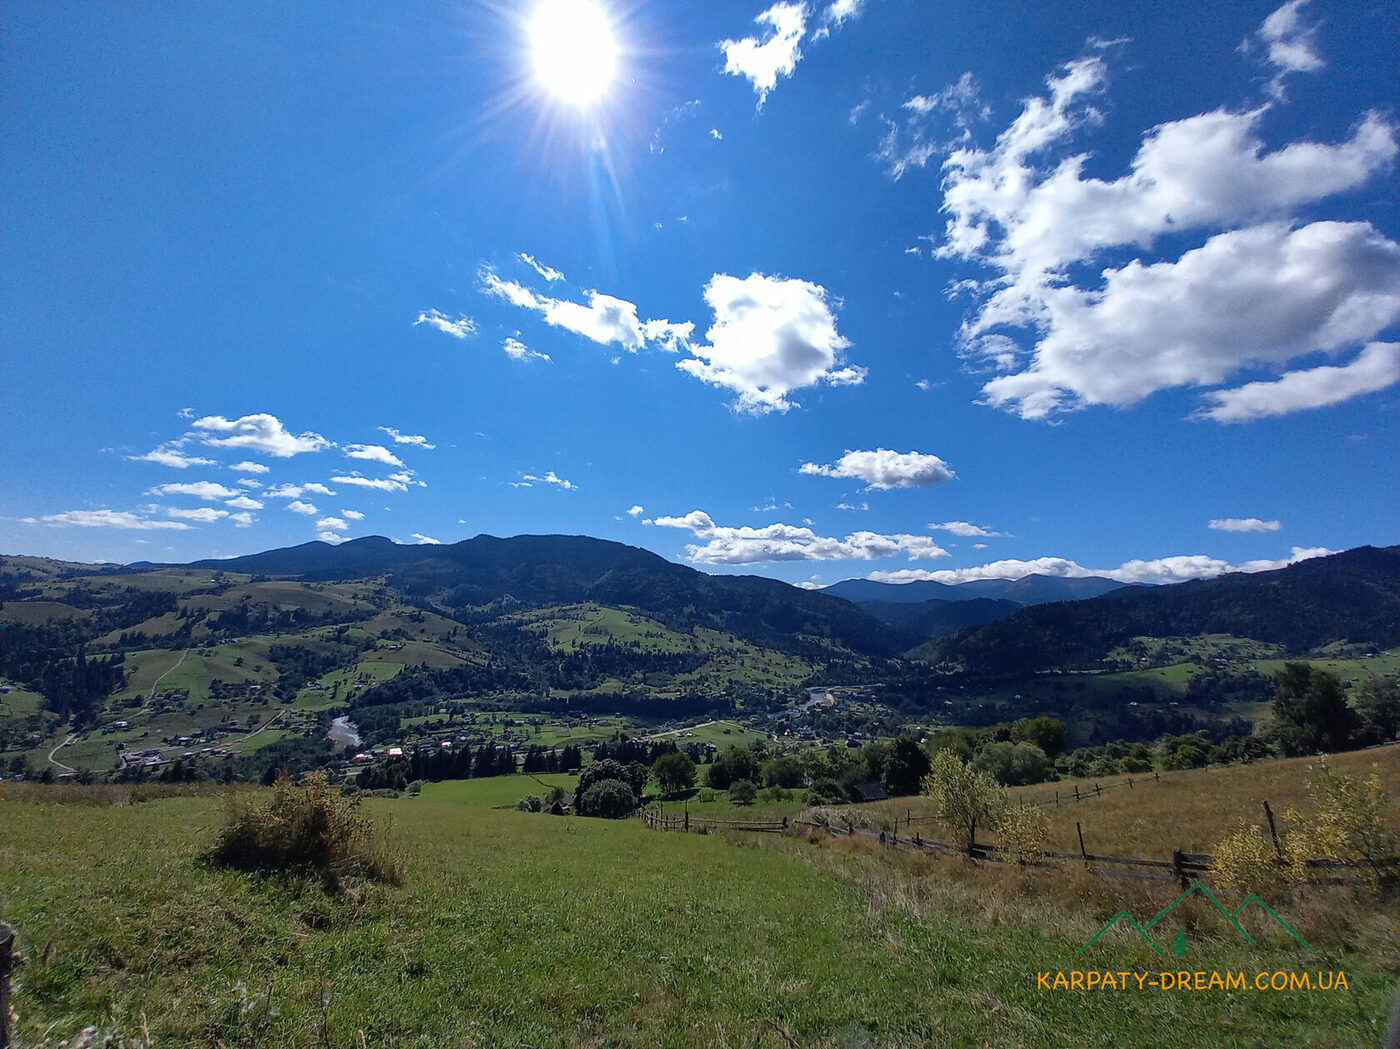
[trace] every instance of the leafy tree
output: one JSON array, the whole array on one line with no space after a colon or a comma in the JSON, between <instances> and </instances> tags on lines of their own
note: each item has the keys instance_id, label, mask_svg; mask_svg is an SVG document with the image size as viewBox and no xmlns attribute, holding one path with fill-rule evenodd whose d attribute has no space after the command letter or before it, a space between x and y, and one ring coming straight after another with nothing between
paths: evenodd
<instances>
[{"instance_id":1,"label":"leafy tree","mask_svg":"<svg viewBox=\"0 0 1400 1049\"><path fill-rule=\"evenodd\" d=\"M761 765L764 783L771 787L791 788L801 786L805 778L803 765L800 759L793 755L787 755L766 761Z\"/></svg>"},{"instance_id":2,"label":"leafy tree","mask_svg":"<svg viewBox=\"0 0 1400 1049\"><path fill-rule=\"evenodd\" d=\"M657 779L664 793L676 793L687 790L694 786L696 778L696 764L687 754L677 752L661 755L652 766L652 772Z\"/></svg>"},{"instance_id":3,"label":"leafy tree","mask_svg":"<svg viewBox=\"0 0 1400 1049\"><path fill-rule=\"evenodd\" d=\"M604 818L625 818L635 809L637 803L635 795L628 784L619 779L608 778L594 782L583 792L577 796L576 809L580 815Z\"/></svg>"},{"instance_id":4,"label":"leafy tree","mask_svg":"<svg viewBox=\"0 0 1400 1049\"><path fill-rule=\"evenodd\" d=\"M730 786L728 792L730 800L735 804L742 805L749 805L753 803L757 794L757 788L751 780L745 779L735 780Z\"/></svg>"},{"instance_id":5,"label":"leafy tree","mask_svg":"<svg viewBox=\"0 0 1400 1049\"><path fill-rule=\"evenodd\" d=\"M1305 663L1289 662L1276 675L1273 731L1285 755L1296 756L1346 749L1357 729L1357 717L1348 704L1339 678Z\"/></svg>"},{"instance_id":6,"label":"leafy tree","mask_svg":"<svg viewBox=\"0 0 1400 1049\"><path fill-rule=\"evenodd\" d=\"M1387 742L1400 736L1400 687L1394 678L1382 678L1370 677L1357 688L1355 693L1356 707L1361 724L1359 741L1367 744Z\"/></svg>"},{"instance_id":7,"label":"leafy tree","mask_svg":"<svg viewBox=\"0 0 1400 1049\"><path fill-rule=\"evenodd\" d=\"M889 794L893 796L902 796L918 794L924 777L928 774L931 766L929 758L913 739L902 737L894 742L884 769L883 781Z\"/></svg>"},{"instance_id":8,"label":"leafy tree","mask_svg":"<svg viewBox=\"0 0 1400 1049\"><path fill-rule=\"evenodd\" d=\"M1013 739L1031 743L1038 747L1051 759L1059 755L1063 750L1067 735L1067 727L1064 721L1044 714L1016 722L1013 731Z\"/></svg>"},{"instance_id":9,"label":"leafy tree","mask_svg":"<svg viewBox=\"0 0 1400 1049\"><path fill-rule=\"evenodd\" d=\"M626 766L619 762L611 759L604 759L592 763L582 770L575 792L581 797L593 784L609 779L618 780L631 787L631 774Z\"/></svg>"},{"instance_id":10,"label":"leafy tree","mask_svg":"<svg viewBox=\"0 0 1400 1049\"><path fill-rule=\"evenodd\" d=\"M999 783L1006 785L1023 785L1045 781L1053 777L1054 765L1039 747L1027 742L1013 743L1008 741L987 743L972 761L973 766L987 772Z\"/></svg>"},{"instance_id":11,"label":"leafy tree","mask_svg":"<svg viewBox=\"0 0 1400 1049\"><path fill-rule=\"evenodd\" d=\"M760 764L753 754L745 748L735 745L727 748L723 754L716 758L709 769L708 776L709 785L717 789L726 789L735 781L741 779L755 780L761 776Z\"/></svg>"},{"instance_id":12,"label":"leafy tree","mask_svg":"<svg viewBox=\"0 0 1400 1049\"><path fill-rule=\"evenodd\" d=\"M985 825L993 819L1001 807L1001 791L993 777L985 770L963 762L954 751L944 749L933 757L929 773L924 782L924 793L934 800L940 821L947 827L961 848L968 849L974 841L978 824Z\"/></svg>"}]
</instances>

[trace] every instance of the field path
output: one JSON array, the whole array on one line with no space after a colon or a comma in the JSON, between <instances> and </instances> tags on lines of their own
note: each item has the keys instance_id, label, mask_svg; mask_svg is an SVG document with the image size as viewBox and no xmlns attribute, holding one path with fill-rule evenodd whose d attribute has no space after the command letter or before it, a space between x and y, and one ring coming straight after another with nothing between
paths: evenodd
<instances>
[{"instance_id":1,"label":"field path","mask_svg":"<svg viewBox=\"0 0 1400 1049\"><path fill-rule=\"evenodd\" d=\"M713 725L731 722L724 722L712 720L703 723L688 727L655 734L649 736L641 737L644 741L650 741L663 739Z\"/></svg>"},{"instance_id":2,"label":"field path","mask_svg":"<svg viewBox=\"0 0 1400 1049\"><path fill-rule=\"evenodd\" d=\"M71 767L56 760L54 754L60 749L73 743L77 738L77 733L69 733L63 741L56 745L47 755L47 760L52 764L70 773L74 773L77 771Z\"/></svg>"},{"instance_id":3,"label":"field path","mask_svg":"<svg viewBox=\"0 0 1400 1049\"><path fill-rule=\"evenodd\" d=\"M187 647L181 653L179 660L153 682L150 693L147 700L148 705L153 702L155 697L157 688L161 681L181 665L190 651Z\"/></svg>"},{"instance_id":4,"label":"field path","mask_svg":"<svg viewBox=\"0 0 1400 1049\"><path fill-rule=\"evenodd\" d=\"M229 746L231 747L261 733L266 729L270 727L282 717L287 711L287 707L277 713L265 723L254 730L237 739L230 742Z\"/></svg>"}]
</instances>

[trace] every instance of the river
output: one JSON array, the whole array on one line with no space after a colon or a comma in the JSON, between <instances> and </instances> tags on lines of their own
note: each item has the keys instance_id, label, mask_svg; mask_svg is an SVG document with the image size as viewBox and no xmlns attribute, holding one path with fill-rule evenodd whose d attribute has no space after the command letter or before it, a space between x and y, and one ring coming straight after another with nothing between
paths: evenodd
<instances>
[{"instance_id":1,"label":"river","mask_svg":"<svg viewBox=\"0 0 1400 1049\"><path fill-rule=\"evenodd\" d=\"M362 742L356 726L349 721L348 717L337 717L332 722L327 736L337 748L358 747Z\"/></svg>"}]
</instances>

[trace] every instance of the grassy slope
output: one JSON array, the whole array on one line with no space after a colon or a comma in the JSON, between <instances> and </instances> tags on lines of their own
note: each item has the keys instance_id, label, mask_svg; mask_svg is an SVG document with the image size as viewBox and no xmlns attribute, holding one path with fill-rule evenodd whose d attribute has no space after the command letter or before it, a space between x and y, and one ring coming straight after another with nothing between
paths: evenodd
<instances>
[{"instance_id":1,"label":"grassy slope","mask_svg":"<svg viewBox=\"0 0 1400 1049\"><path fill-rule=\"evenodd\" d=\"M1077 965L1074 952L1123 901L1092 887L1079 899L1014 878L970 883L947 863L895 865L867 852L766 837L758 844L648 831L640 825L496 812L430 801L369 803L402 867L403 883L330 900L314 885L282 886L211 869L199 861L222 813L218 798L182 798L118 808L0 800L0 907L30 958L16 991L20 1041L71 1035L89 1022L131 1034L145 1022L157 1044L360 1045L543 1046L1060 1046L1346 1046L1376 1043L1400 936L1393 920L1306 925L1322 955L1303 962L1285 950L1247 951L1203 928L1193 932L1193 968L1345 968L1352 989L1337 994L1037 992L1035 972ZM1091 964L1100 969L1153 968L1143 949L1106 943ZM239 1010L240 986L254 1005Z\"/></svg>"}]
</instances>

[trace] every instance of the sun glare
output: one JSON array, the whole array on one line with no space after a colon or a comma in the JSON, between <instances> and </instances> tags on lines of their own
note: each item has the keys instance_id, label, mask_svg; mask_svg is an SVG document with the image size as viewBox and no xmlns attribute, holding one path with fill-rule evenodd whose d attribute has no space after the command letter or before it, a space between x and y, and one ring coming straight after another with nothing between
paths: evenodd
<instances>
[{"instance_id":1,"label":"sun glare","mask_svg":"<svg viewBox=\"0 0 1400 1049\"><path fill-rule=\"evenodd\" d=\"M529 24L530 47L536 78L547 91L560 100L579 107L587 107L599 100L614 79L617 67L617 44L605 9L591 0L541 0Z\"/></svg>"}]
</instances>

